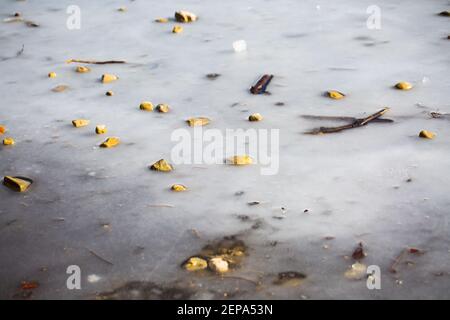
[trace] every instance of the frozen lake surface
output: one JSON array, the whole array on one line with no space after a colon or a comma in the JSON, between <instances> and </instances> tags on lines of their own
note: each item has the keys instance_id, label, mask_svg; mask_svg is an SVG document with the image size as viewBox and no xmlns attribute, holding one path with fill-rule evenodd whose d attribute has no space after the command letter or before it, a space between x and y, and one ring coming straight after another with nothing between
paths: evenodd
<instances>
[{"instance_id":1,"label":"frozen lake surface","mask_svg":"<svg viewBox=\"0 0 450 320\"><path fill-rule=\"evenodd\" d=\"M449 8L450 1L375 1L381 10L381 30L371 30L366 27L367 9L374 1L343 0L339 1L198 1L8 1L0 5L2 21L15 12L41 25L35 29L20 22L0 23L0 123L16 141L16 146L0 146L0 175L27 176L35 181L27 193L16 193L1 185L0 192L0 297L41 299L150 298L230 298L347 299L450 298L450 127L449 116L431 118L430 112L449 113L449 18L436 14ZM277 175L261 176L259 166L180 165L168 174L149 171L148 165L162 158L170 159L172 131L187 127L184 120L193 116L207 116L213 121L207 128L280 128L279 171ZM246 254L238 268L221 277L212 273L189 273L179 265L210 243L232 235L246 244ZM319 136L301 134L324 123L300 117L306 115L366 117L388 105L391 109L385 116L395 123L376 123L339 133ZM367 255L361 262L381 268L381 290L367 290L366 280L348 280L343 274L355 262L350 256L360 241ZM196 13L200 20L184 25L183 33L171 34L175 22L155 23L157 17L172 17L175 11L184 9ZM89 65L91 73L78 74L67 58L104 60L123 59L127 64ZM92 132L96 124L107 124L110 136L120 136L122 143L112 150L97 148L104 138ZM247 89L265 72L275 75L269 87L270 95L251 95ZM66 268L72 264L81 267L81 290L66 289ZM73 3L81 8L81 30L68 30L66 8ZM172 111L166 114L140 112L138 105L143 100L169 104ZM284 286L275 281L279 272L294 271L306 275L299 285ZM332 88L348 94L343 100L331 100L322 93ZM97 81L103 73L115 73L120 79L109 85ZM232 42L242 39L247 42L247 52L234 53ZM391 88L399 81L409 81L415 87L408 92ZM72 119L89 118L92 124L84 128L72 128ZM418 132L424 129L437 133L434 140L419 139ZM177 193L169 191L174 182L188 186L189 192ZM265 118L259 123L247 122L248 114L260 112ZM21 281L36 281L40 285L32 290L21 290ZM70 89L58 93L50 91L56 85L68 85ZM410 247L420 249L419 253L400 254ZM208 73L222 74L216 80L206 79ZM113 97L104 96L107 89L115 92ZM127 12L118 12L120 6L127 6ZM46 77L52 70L58 77ZM390 272L394 263L397 273Z\"/></svg>"}]
</instances>

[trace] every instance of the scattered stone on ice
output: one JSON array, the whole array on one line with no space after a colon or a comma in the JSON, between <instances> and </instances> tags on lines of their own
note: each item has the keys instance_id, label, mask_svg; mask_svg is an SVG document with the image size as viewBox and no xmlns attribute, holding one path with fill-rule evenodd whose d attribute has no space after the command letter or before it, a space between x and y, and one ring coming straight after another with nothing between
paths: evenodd
<instances>
[{"instance_id":1,"label":"scattered stone on ice","mask_svg":"<svg viewBox=\"0 0 450 320\"><path fill-rule=\"evenodd\" d=\"M441 16L450 16L450 11L443 11L438 14Z\"/></svg>"},{"instance_id":2,"label":"scattered stone on ice","mask_svg":"<svg viewBox=\"0 0 450 320\"><path fill-rule=\"evenodd\" d=\"M107 129L106 125L97 125L95 129L96 134L103 134L107 133Z\"/></svg>"},{"instance_id":3,"label":"scattered stone on ice","mask_svg":"<svg viewBox=\"0 0 450 320\"><path fill-rule=\"evenodd\" d=\"M193 127L198 126L202 126L206 125L210 123L210 119L205 117L195 117L187 120L186 121L189 125L189 126Z\"/></svg>"},{"instance_id":4,"label":"scattered stone on ice","mask_svg":"<svg viewBox=\"0 0 450 320\"><path fill-rule=\"evenodd\" d=\"M257 121L261 121L263 119L262 115L258 113L253 113L255 114L250 115L248 119L249 121L253 122Z\"/></svg>"},{"instance_id":5,"label":"scattered stone on ice","mask_svg":"<svg viewBox=\"0 0 450 320\"><path fill-rule=\"evenodd\" d=\"M142 103L141 101L140 107L139 105L140 110L149 111L153 111L153 106L152 102L148 101L143 101Z\"/></svg>"},{"instance_id":6,"label":"scattered stone on ice","mask_svg":"<svg viewBox=\"0 0 450 320\"><path fill-rule=\"evenodd\" d=\"M187 187L183 185L179 184L175 184L171 186L171 190L176 192L180 192L188 190L187 189Z\"/></svg>"},{"instance_id":7,"label":"scattered stone on ice","mask_svg":"<svg viewBox=\"0 0 450 320\"><path fill-rule=\"evenodd\" d=\"M400 90L409 90L413 88L411 87L413 87L411 83L407 82L400 82L396 84L395 87L396 88Z\"/></svg>"},{"instance_id":8,"label":"scattered stone on ice","mask_svg":"<svg viewBox=\"0 0 450 320\"><path fill-rule=\"evenodd\" d=\"M65 85L59 85L55 87L51 90L54 92L62 92L69 88L69 86Z\"/></svg>"},{"instance_id":9,"label":"scattered stone on ice","mask_svg":"<svg viewBox=\"0 0 450 320\"><path fill-rule=\"evenodd\" d=\"M169 20L166 18L158 18L154 20L156 21L154 22L161 23L167 23Z\"/></svg>"},{"instance_id":10,"label":"scattered stone on ice","mask_svg":"<svg viewBox=\"0 0 450 320\"><path fill-rule=\"evenodd\" d=\"M186 11L180 10L182 11L176 11L174 15L176 21L184 23L191 22L193 22L197 20L197 16L193 13Z\"/></svg>"},{"instance_id":11,"label":"scattered stone on ice","mask_svg":"<svg viewBox=\"0 0 450 320\"><path fill-rule=\"evenodd\" d=\"M19 192L25 192L30 186L33 182L32 179L29 178L16 176L16 177L9 176L5 176L3 182L4 185L13 190Z\"/></svg>"},{"instance_id":12,"label":"scattered stone on ice","mask_svg":"<svg viewBox=\"0 0 450 320\"><path fill-rule=\"evenodd\" d=\"M117 146L120 142L120 139L117 137L108 137L104 142L100 144L100 147L105 148L109 148Z\"/></svg>"},{"instance_id":13,"label":"scattered stone on ice","mask_svg":"<svg viewBox=\"0 0 450 320\"><path fill-rule=\"evenodd\" d=\"M82 127L87 126L90 122L89 120L85 119L75 119L77 120L73 120L72 123L74 127Z\"/></svg>"},{"instance_id":14,"label":"scattered stone on ice","mask_svg":"<svg viewBox=\"0 0 450 320\"><path fill-rule=\"evenodd\" d=\"M7 130L5 126L4 125L0 125L0 135L5 133Z\"/></svg>"},{"instance_id":15,"label":"scattered stone on ice","mask_svg":"<svg viewBox=\"0 0 450 320\"><path fill-rule=\"evenodd\" d=\"M300 285L305 278L307 278L305 274L294 271L288 271L286 272L281 272L278 274L278 278L274 281L274 284L279 285L292 287Z\"/></svg>"},{"instance_id":16,"label":"scattered stone on ice","mask_svg":"<svg viewBox=\"0 0 450 320\"><path fill-rule=\"evenodd\" d=\"M203 270L207 268L208 264L206 260L198 257L191 257L185 262L183 266L186 270L191 271L196 271Z\"/></svg>"},{"instance_id":17,"label":"scattered stone on ice","mask_svg":"<svg viewBox=\"0 0 450 320\"><path fill-rule=\"evenodd\" d=\"M250 156L246 155L237 155L230 158L229 161L232 165L245 165L252 164L253 160Z\"/></svg>"},{"instance_id":18,"label":"scattered stone on ice","mask_svg":"<svg viewBox=\"0 0 450 320\"><path fill-rule=\"evenodd\" d=\"M78 73L86 73L91 71L91 69L85 66L77 66L75 70Z\"/></svg>"},{"instance_id":19,"label":"scattered stone on ice","mask_svg":"<svg viewBox=\"0 0 450 320\"><path fill-rule=\"evenodd\" d=\"M173 169L171 165L165 160L164 159L160 159L160 160L151 165L150 168L152 170L166 172L172 171Z\"/></svg>"},{"instance_id":20,"label":"scattered stone on ice","mask_svg":"<svg viewBox=\"0 0 450 320\"><path fill-rule=\"evenodd\" d=\"M55 78L57 76L55 72L50 72L49 74L48 72L48 77L51 78Z\"/></svg>"},{"instance_id":21,"label":"scattered stone on ice","mask_svg":"<svg viewBox=\"0 0 450 320\"><path fill-rule=\"evenodd\" d=\"M183 31L183 27L181 26L176 25L176 26L173 27L172 32L173 33L181 33Z\"/></svg>"},{"instance_id":22,"label":"scattered stone on ice","mask_svg":"<svg viewBox=\"0 0 450 320\"><path fill-rule=\"evenodd\" d=\"M10 137L6 137L8 138L4 138L3 141L3 145L14 145L15 143L14 139Z\"/></svg>"},{"instance_id":23,"label":"scattered stone on ice","mask_svg":"<svg viewBox=\"0 0 450 320\"><path fill-rule=\"evenodd\" d=\"M112 91L108 91L104 94L107 96L113 96L114 94L114 92Z\"/></svg>"},{"instance_id":24,"label":"scattered stone on ice","mask_svg":"<svg viewBox=\"0 0 450 320\"><path fill-rule=\"evenodd\" d=\"M331 91L327 91L326 94L329 98L338 100L341 99L345 97L345 94L338 91L332 90Z\"/></svg>"},{"instance_id":25,"label":"scattered stone on ice","mask_svg":"<svg viewBox=\"0 0 450 320\"><path fill-rule=\"evenodd\" d=\"M120 12L124 12L128 11L127 7L123 6L120 7L116 10Z\"/></svg>"},{"instance_id":26,"label":"scattered stone on ice","mask_svg":"<svg viewBox=\"0 0 450 320\"><path fill-rule=\"evenodd\" d=\"M344 276L348 279L355 280L359 280L365 277L366 275L367 266L361 263L357 262L351 266L344 274Z\"/></svg>"},{"instance_id":27,"label":"scattered stone on ice","mask_svg":"<svg viewBox=\"0 0 450 320\"><path fill-rule=\"evenodd\" d=\"M117 80L119 78L115 75L111 74L103 74L101 78L102 83L109 83Z\"/></svg>"},{"instance_id":28,"label":"scattered stone on ice","mask_svg":"<svg viewBox=\"0 0 450 320\"><path fill-rule=\"evenodd\" d=\"M221 257L214 257L210 259L208 264L210 269L215 272L220 273L224 273L228 272L229 268L229 266L228 262Z\"/></svg>"},{"instance_id":29,"label":"scattered stone on ice","mask_svg":"<svg viewBox=\"0 0 450 320\"><path fill-rule=\"evenodd\" d=\"M156 109L158 112L165 113L169 112L169 106L166 104L158 104L156 107Z\"/></svg>"},{"instance_id":30,"label":"scattered stone on ice","mask_svg":"<svg viewBox=\"0 0 450 320\"><path fill-rule=\"evenodd\" d=\"M247 44L245 40L238 40L234 42L233 41L232 46L235 52L243 52L247 50Z\"/></svg>"},{"instance_id":31,"label":"scattered stone on ice","mask_svg":"<svg viewBox=\"0 0 450 320\"><path fill-rule=\"evenodd\" d=\"M432 131L423 130L421 132L420 130L419 137L429 139L433 139L435 137L435 133L431 132Z\"/></svg>"}]
</instances>

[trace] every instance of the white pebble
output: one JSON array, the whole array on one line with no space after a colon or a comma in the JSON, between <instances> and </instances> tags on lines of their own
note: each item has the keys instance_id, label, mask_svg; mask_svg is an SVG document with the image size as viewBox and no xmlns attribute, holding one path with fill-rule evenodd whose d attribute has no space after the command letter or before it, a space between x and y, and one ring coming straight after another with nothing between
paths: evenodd
<instances>
[{"instance_id":1,"label":"white pebble","mask_svg":"<svg viewBox=\"0 0 450 320\"><path fill-rule=\"evenodd\" d=\"M247 45L245 40L240 40L233 42L233 44L232 45L235 52L243 52L247 50Z\"/></svg>"}]
</instances>

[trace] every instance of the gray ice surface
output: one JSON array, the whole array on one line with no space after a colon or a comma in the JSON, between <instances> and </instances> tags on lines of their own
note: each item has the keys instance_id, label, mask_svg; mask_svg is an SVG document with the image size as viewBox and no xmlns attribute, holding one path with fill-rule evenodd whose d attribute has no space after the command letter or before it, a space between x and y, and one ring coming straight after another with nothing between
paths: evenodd
<instances>
[{"instance_id":1,"label":"gray ice surface","mask_svg":"<svg viewBox=\"0 0 450 320\"><path fill-rule=\"evenodd\" d=\"M111 291L135 280L165 288L179 287L191 289L190 299L223 297L224 292L233 298L346 299L450 298L450 243L449 239L450 189L450 123L448 118L432 119L428 112L449 113L449 18L436 15L450 6L449 1L366 0L262 1L111 1L2 1L0 7L2 21L17 10L26 18L41 24L33 29L21 23L0 23L0 122L16 140L15 147L0 146L0 174L28 176L36 181L27 193L16 193L0 185L0 298L21 298L20 281L38 281L40 285L30 296L34 299L95 299L98 292ZM172 130L186 127L184 120L195 115L211 117L210 128L280 128L280 171L274 176L262 176L257 165L241 168L219 165L179 165L168 175L149 171L148 164L170 156ZM231 273L232 278L187 273L179 265L209 242L230 235L238 235L250 249L241 267ZM376 123L360 128L323 136L302 135L304 131L322 124L300 115L366 116L388 105L392 109L385 116L396 121L391 124ZM381 266L382 290L367 290L366 281L350 281L343 276L353 260L346 258L361 240L368 255L363 264ZM170 17L180 8L194 12L200 17L197 22L183 25L184 33L172 35L173 22L162 24L152 22L157 17ZM75 64L64 63L69 59L125 59L128 64L92 65L90 74L74 73ZM299 287L286 288L272 284L278 272L293 270L308 275ZM120 136L122 144L111 150L96 147L105 138L92 133L97 123L107 124L110 135ZM250 96L248 89L264 72L276 75L268 88L272 95ZM82 270L82 290L66 289L66 267L77 264ZM137 108L142 99L168 103L172 109L169 114L145 113ZM67 5L76 4L81 8L81 30L66 29ZM381 8L381 30L368 30L366 8L374 3ZM419 247L425 254L404 257L396 274L389 272L391 264L404 248ZM332 88L348 94L344 100L332 101L321 94ZM103 73L116 73L121 79L109 85L97 81ZM415 87L405 93L391 88L398 81L410 81ZM70 120L83 117L91 120L90 127L74 129ZM247 42L248 52L233 53L232 42L243 39ZM424 128L438 134L434 140L419 139L416 134ZM189 186L187 193L173 193L169 189L174 182ZM249 123L246 118L255 111L266 117L259 123ZM50 90L58 84L70 85L70 90L56 94ZM215 81L204 78L206 73L221 73ZM277 219L282 207L286 209L285 219ZM98 282L88 282L89 275L98 275ZM53 80L46 76L51 70L58 74ZM105 97L106 90L114 90L114 97ZM250 220L240 221L238 215L248 215ZM250 201L261 201L260 205L248 206ZM107 260L110 264L93 255L90 250ZM116 11L124 4L128 12ZM166 203L174 207L154 207ZM15 56L24 44L23 54Z\"/></svg>"}]
</instances>

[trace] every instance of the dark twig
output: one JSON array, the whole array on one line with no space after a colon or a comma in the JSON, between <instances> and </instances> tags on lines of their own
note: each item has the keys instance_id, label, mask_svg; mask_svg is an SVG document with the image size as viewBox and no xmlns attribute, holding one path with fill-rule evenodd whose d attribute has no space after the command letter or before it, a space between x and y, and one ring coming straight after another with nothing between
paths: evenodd
<instances>
[{"instance_id":1,"label":"dark twig","mask_svg":"<svg viewBox=\"0 0 450 320\"><path fill-rule=\"evenodd\" d=\"M345 125L334 127L322 127L314 129L310 131L306 132L306 134L315 134L313 135L322 134L333 133L343 131L343 130L355 128L363 126L369 123L370 122L375 120L384 114L390 109L388 108L383 108L383 109L365 118L354 120L352 123Z\"/></svg>"},{"instance_id":2,"label":"dark twig","mask_svg":"<svg viewBox=\"0 0 450 320\"><path fill-rule=\"evenodd\" d=\"M273 75L271 75L265 74L265 75L261 77L255 85L250 88L250 92L253 94L261 94L266 93L267 86L268 86L273 77Z\"/></svg>"},{"instance_id":3,"label":"dark twig","mask_svg":"<svg viewBox=\"0 0 450 320\"><path fill-rule=\"evenodd\" d=\"M65 62L70 63L76 63L95 64L121 64L126 63L126 61L120 60L112 60L102 61L86 60L74 59L70 59Z\"/></svg>"}]
</instances>

